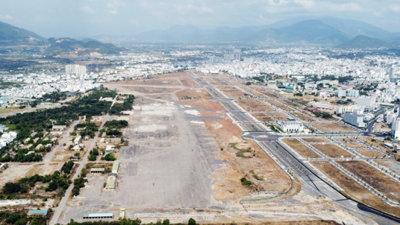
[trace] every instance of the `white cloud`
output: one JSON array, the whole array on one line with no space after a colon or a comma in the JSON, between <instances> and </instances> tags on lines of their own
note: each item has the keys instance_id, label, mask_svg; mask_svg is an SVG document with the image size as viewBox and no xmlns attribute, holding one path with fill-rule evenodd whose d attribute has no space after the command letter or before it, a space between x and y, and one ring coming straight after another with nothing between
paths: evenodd
<instances>
[{"instance_id":1,"label":"white cloud","mask_svg":"<svg viewBox=\"0 0 400 225\"><path fill-rule=\"evenodd\" d=\"M8 21L13 20L13 17L11 15L7 14L0 14L0 20L4 20Z\"/></svg>"},{"instance_id":2,"label":"white cloud","mask_svg":"<svg viewBox=\"0 0 400 225\"><path fill-rule=\"evenodd\" d=\"M118 13L119 8L123 6L124 4L125 3L119 0L109 0L108 2L107 0L107 5L106 5L108 12L108 13L113 14L114 14L114 15Z\"/></svg>"},{"instance_id":3,"label":"white cloud","mask_svg":"<svg viewBox=\"0 0 400 225\"><path fill-rule=\"evenodd\" d=\"M400 4L395 4L397 5L392 5L388 8L392 11L398 13L400 13Z\"/></svg>"},{"instance_id":4,"label":"white cloud","mask_svg":"<svg viewBox=\"0 0 400 225\"><path fill-rule=\"evenodd\" d=\"M88 6L84 6L80 8L80 10L88 14L89 14L93 15L97 13L95 11L92 7Z\"/></svg>"}]
</instances>

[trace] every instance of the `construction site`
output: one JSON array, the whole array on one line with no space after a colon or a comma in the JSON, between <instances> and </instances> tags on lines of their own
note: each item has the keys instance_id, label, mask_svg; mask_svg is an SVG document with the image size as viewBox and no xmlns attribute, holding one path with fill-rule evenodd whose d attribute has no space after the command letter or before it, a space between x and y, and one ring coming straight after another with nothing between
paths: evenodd
<instances>
[{"instance_id":1,"label":"construction site","mask_svg":"<svg viewBox=\"0 0 400 225\"><path fill-rule=\"evenodd\" d=\"M131 80L104 84L108 89L117 91L119 95L132 94L136 97L133 109L112 119L126 119L129 125L121 131L126 142L116 153L118 164L94 164L90 166L92 172L87 174L87 183L81 190L79 195L68 200L59 218L58 223L66 223L73 219L77 221L84 221L96 219L113 220L120 218L139 218L146 223L169 218L173 223L182 223L191 217L202 223L258 223L273 222L277 224L295 223L320 224L345 223L354 224L374 224L382 218L378 215L356 208L359 202L389 215L399 216L399 187L395 168L389 173L383 171L389 159L385 153L363 141L361 137L356 139L340 135L358 132L336 121L317 118L295 105L260 87L250 89L239 80L229 78L224 74L212 76L195 72L187 71L178 73L155 75L149 79ZM305 123L308 129L320 132L333 131L329 128L335 125L334 136L300 135L289 137L280 131L279 124L294 118ZM103 172L111 169L111 173Z\"/></svg>"}]
</instances>

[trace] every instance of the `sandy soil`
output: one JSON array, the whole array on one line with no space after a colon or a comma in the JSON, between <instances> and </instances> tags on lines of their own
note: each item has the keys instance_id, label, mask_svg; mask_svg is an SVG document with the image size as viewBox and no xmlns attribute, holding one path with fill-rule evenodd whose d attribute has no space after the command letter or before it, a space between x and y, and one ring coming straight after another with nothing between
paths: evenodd
<instances>
[{"instance_id":1,"label":"sandy soil","mask_svg":"<svg viewBox=\"0 0 400 225\"><path fill-rule=\"evenodd\" d=\"M241 99L237 101L240 106L247 111L268 111L273 110L273 108L262 102L254 99Z\"/></svg>"},{"instance_id":2,"label":"sandy soil","mask_svg":"<svg viewBox=\"0 0 400 225\"><path fill-rule=\"evenodd\" d=\"M292 138L286 138L282 140L286 144L301 155L302 157L307 158L321 158L319 155L310 149L302 143L296 139Z\"/></svg>"},{"instance_id":3,"label":"sandy soil","mask_svg":"<svg viewBox=\"0 0 400 225\"><path fill-rule=\"evenodd\" d=\"M57 164L45 164L41 163L31 164L17 164L11 163L10 165L9 163L9 168L4 171L0 174L0 187L2 187L5 183L9 182L13 182L18 180L24 177L31 176L36 174L43 175L47 175L52 173L56 170Z\"/></svg>"},{"instance_id":4,"label":"sandy soil","mask_svg":"<svg viewBox=\"0 0 400 225\"><path fill-rule=\"evenodd\" d=\"M301 138L305 141L311 143L329 143L328 139L324 138Z\"/></svg>"},{"instance_id":5,"label":"sandy soil","mask_svg":"<svg viewBox=\"0 0 400 225\"><path fill-rule=\"evenodd\" d=\"M400 184L381 172L372 167L366 163L361 161L342 161L338 163L344 167L369 184L384 194L389 198L395 201L400 201Z\"/></svg>"},{"instance_id":6,"label":"sandy soil","mask_svg":"<svg viewBox=\"0 0 400 225\"><path fill-rule=\"evenodd\" d=\"M388 205L375 195L349 177L329 162L313 162L312 164L322 171L344 190L345 193L358 200L370 206L391 214L393 215L400 216L400 210L396 207L392 207Z\"/></svg>"},{"instance_id":7,"label":"sandy soil","mask_svg":"<svg viewBox=\"0 0 400 225\"><path fill-rule=\"evenodd\" d=\"M229 120L206 120L205 123L208 129L215 139L221 151L220 152L219 157L225 161L227 166L220 170L213 175L214 177L219 178L215 184L216 198L222 200L230 199L235 200L240 199L244 195L254 191L270 191L278 193L282 192L290 186L290 180L288 176L259 148L257 144L243 140L240 136L241 130ZM231 143L237 143L236 147L244 144L254 149L255 155L251 158L244 158L236 156L237 150L232 147ZM241 177L244 177L254 183L255 187L244 187L240 182Z\"/></svg>"},{"instance_id":8,"label":"sandy soil","mask_svg":"<svg viewBox=\"0 0 400 225\"><path fill-rule=\"evenodd\" d=\"M227 96L231 98L236 98L234 99L241 98L245 97L245 94L243 92L236 88L231 86L221 86L217 88L221 91Z\"/></svg>"},{"instance_id":9,"label":"sandy soil","mask_svg":"<svg viewBox=\"0 0 400 225\"><path fill-rule=\"evenodd\" d=\"M336 158L343 157L347 158L354 157L354 156L345 150L338 146L334 144L313 144L313 148L314 147L329 157Z\"/></svg>"},{"instance_id":10,"label":"sandy soil","mask_svg":"<svg viewBox=\"0 0 400 225\"><path fill-rule=\"evenodd\" d=\"M316 122L312 122L311 125L315 127L322 132L337 132L335 133L342 132L354 132L356 131L352 129L348 127L347 127L342 124L334 122L325 122L320 121Z\"/></svg>"},{"instance_id":11,"label":"sandy soil","mask_svg":"<svg viewBox=\"0 0 400 225\"><path fill-rule=\"evenodd\" d=\"M262 122L269 123L274 121L274 119L269 116L265 113L261 112L257 112L255 113L251 113L256 119Z\"/></svg>"}]
</instances>

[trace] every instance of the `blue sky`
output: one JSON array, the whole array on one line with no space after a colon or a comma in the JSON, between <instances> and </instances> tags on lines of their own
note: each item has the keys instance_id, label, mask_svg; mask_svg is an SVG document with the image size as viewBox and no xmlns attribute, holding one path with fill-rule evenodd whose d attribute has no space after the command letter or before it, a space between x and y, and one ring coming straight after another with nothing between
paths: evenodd
<instances>
[{"instance_id":1,"label":"blue sky","mask_svg":"<svg viewBox=\"0 0 400 225\"><path fill-rule=\"evenodd\" d=\"M208 27L227 26L234 27L251 25L255 26L266 25L282 20L293 18L328 16L360 20L380 27L390 31L400 32L400 0L0 0L0 21L5 22L31 30L45 37L59 37L63 36L78 37L115 36L130 36L144 31L167 28L176 25L185 25L189 24L201 27Z\"/></svg>"}]
</instances>

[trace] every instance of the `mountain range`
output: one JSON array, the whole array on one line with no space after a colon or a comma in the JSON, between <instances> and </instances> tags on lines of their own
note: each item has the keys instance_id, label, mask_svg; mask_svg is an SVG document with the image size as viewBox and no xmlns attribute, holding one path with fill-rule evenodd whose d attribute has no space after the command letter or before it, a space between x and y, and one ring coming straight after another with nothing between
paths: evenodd
<instances>
[{"instance_id":1,"label":"mountain range","mask_svg":"<svg viewBox=\"0 0 400 225\"><path fill-rule=\"evenodd\" d=\"M72 38L45 38L33 32L20 28L11 25L6 23L0 22L0 44L1 52L6 52L9 48L8 52L14 52L20 50L26 52L28 48L30 51L35 50L49 56L67 55L71 56L72 55L80 56L89 55L93 53L104 54L117 54L124 49L115 46L114 44L103 43L96 40L90 39L77 40Z\"/></svg>"},{"instance_id":2,"label":"mountain range","mask_svg":"<svg viewBox=\"0 0 400 225\"><path fill-rule=\"evenodd\" d=\"M344 48L400 48L400 33L389 32L378 27L356 20L341 19L328 17L303 20L299 19L282 20L276 23L265 26L248 26L236 28L226 27L221 27L209 29L204 29L189 25L181 25L162 30L154 30L141 33L133 37L134 42L159 43L258 43L266 45L311 45ZM70 38L54 38L46 39L30 31L0 22L0 47L17 45L20 46L44 46L46 54L54 55L69 52L78 52L78 54L88 54L91 52L95 52L103 54L114 54L119 52L124 49L119 48L112 44L107 44L91 39L78 40Z\"/></svg>"},{"instance_id":3,"label":"mountain range","mask_svg":"<svg viewBox=\"0 0 400 225\"><path fill-rule=\"evenodd\" d=\"M189 25L184 25L176 26L163 30L155 30L141 33L134 38L139 42L161 42L184 43L210 43L233 42L258 42L270 45L316 45L346 48L376 48L383 47L396 48L400 47L400 33L395 33L384 30L380 28L360 21L327 17L323 18L302 20L288 20L282 21L266 26L248 26L236 28L222 27L210 29L202 29Z\"/></svg>"}]
</instances>

